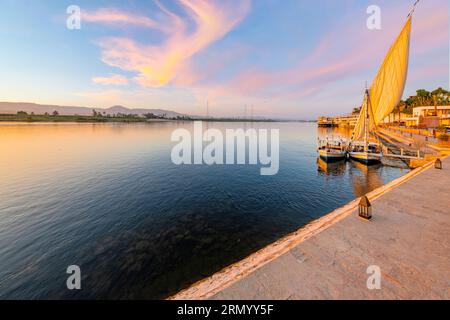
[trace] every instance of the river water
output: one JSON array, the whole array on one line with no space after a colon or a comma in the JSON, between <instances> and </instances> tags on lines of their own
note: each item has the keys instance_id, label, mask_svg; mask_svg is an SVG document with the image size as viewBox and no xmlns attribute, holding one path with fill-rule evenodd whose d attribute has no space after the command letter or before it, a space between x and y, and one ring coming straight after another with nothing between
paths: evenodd
<instances>
[{"instance_id":1,"label":"river water","mask_svg":"<svg viewBox=\"0 0 450 320\"><path fill-rule=\"evenodd\" d=\"M104 298L108 299L163 298L243 258L311 221L384 184L405 174L407 170L380 166L368 167L352 162L327 165L317 160L316 145L318 135L346 135L346 132L319 131L313 123L207 123L208 128L280 129L280 165L278 175L260 176L260 165L196 166L175 166L171 160L171 133L178 128L192 129L192 122L163 122L145 124L0 124L0 299L85 299ZM81 267L82 290L72 292L66 288L67 268L70 264Z\"/></svg>"}]
</instances>

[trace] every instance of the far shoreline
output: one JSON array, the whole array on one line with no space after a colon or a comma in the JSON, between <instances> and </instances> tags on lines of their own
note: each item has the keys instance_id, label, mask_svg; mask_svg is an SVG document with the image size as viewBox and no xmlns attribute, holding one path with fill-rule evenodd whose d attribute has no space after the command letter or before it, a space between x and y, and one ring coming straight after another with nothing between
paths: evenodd
<instances>
[{"instance_id":1,"label":"far shoreline","mask_svg":"<svg viewBox=\"0 0 450 320\"><path fill-rule=\"evenodd\" d=\"M146 123L169 122L191 122L200 121L213 123L214 122L253 123L291 123L295 122L302 123L317 123L317 120L296 120L274 119L247 119L225 118L167 118L159 117L150 119L136 116L130 117L87 116L73 115L27 115L5 114L0 114L0 124L5 123L20 123L24 124L39 123L85 123L89 124L100 123Z\"/></svg>"}]
</instances>

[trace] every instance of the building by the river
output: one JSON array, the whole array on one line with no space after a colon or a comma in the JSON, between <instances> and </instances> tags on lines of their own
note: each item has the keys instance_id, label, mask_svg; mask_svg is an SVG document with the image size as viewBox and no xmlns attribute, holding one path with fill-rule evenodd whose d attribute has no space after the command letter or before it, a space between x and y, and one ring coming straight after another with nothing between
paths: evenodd
<instances>
[{"instance_id":1,"label":"building by the river","mask_svg":"<svg viewBox=\"0 0 450 320\"><path fill-rule=\"evenodd\" d=\"M384 119L384 124L393 124L417 128L437 128L441 126L450 126L450 106L423 106L414 108L412 114L392 112L392 113ZM357 121L359 115L357 114L334 117L320 117L318 120L319 127L354 127Z\"/></svg>"},{"instance_id":2,"label":"building by the river","mask_svg":"<svg viewBox=\"0 0 450 320\"><path fill-rule=\"evenodd\" d=\"M350 114L352 115L348 115L336 117L320 117L318 120L318 126L321 127L353 127L355 126L358 119L359 114Z\"/></svg>"},{"instance_id":3,"label":"building by the river","mask_svg":"<svg viewBox=\"0 0 450 320\"><path fill-rule=\"evenodd\" d=\"M421 107L417 107L413 109L413 114L408 117L404 119L404 124L408 127L431 128L436 128L442 126L450 126L450 106L436 106L438 107L430 106L425 106Z\"/></svg>"}]
</instances>

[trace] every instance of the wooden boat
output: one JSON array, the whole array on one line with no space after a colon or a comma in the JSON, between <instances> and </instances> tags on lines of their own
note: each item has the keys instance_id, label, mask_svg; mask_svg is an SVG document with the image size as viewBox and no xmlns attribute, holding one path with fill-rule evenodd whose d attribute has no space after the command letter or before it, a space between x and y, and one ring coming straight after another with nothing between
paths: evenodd
<instances>
[{"instance_id":1,"label":"wooden boat","mask_svg":"<svg viewBox=\"0 0 450 320\"><path fill-rule=\"evenodd\" d=\"M319 141L319 145L318 149L319 157L326 162L335 162L345 160L347 156L347 152L345 143L341 140L330 140L327 139Z\"/></svg>"},{"instance_id":2,"label":"wooden boat","mask_svg":"<svg viewBox=\"0 0 450 320\"><path fill-rule=\"evenodd\" d=\"M362 145L353 144L349 153L349 157L354 160L362 163L368 165L376 164L381 163L382 158L382 154L379 150L379 145L375 143L369 142L367 149Z\"/></svg>"},{"instance_id":3,"label":"wooden boat","mask_svg":"<svg viewBox=\"0 0 450 320\"><path fill-rule=\"evenodd\" d=\"M327 162L332 162L341 161L346 159L346 152L345 150L325 149L319 149L319 154L320 158Z\"/></svg>"}]
</instances>

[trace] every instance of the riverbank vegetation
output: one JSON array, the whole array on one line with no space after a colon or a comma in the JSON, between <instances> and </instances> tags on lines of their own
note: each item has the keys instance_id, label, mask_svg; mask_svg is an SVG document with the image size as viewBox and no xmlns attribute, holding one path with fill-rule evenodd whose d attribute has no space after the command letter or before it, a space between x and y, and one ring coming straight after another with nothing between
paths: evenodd
<instances>
[{"instance_id":1,"label":"riverbank vegetation","mask_svg":"<svg viewBox=\"0 0 450 320\"><path fill-rule=\"evenodd\" d=\"M435 104L439 106L443 106L450 105L450 92L440 87L433 91L428 91L424 89L420 89L416 91L416 95L410 97L404 101L400 101L400 105L403 105L407 107L407 109L411 110L416 107L425 106L434 106Z\"/></svg>"},{"instance_id":2,"label":"riverbank vegetation","mask_svg":"<svg viewBox=\"0 0 450 320\"><path fill-rule=\"evenodd\" d=\"M61 115L56 111L51 113L37 114L20 111L15 114L0 114L0 122L80 122L93 123L98 122L102 123L106 122L133 123L157 121L193 121L216 122L316 122L314 121L290 120L256 119L230 118L206 118L183 116L169 117L165 114L159 115L152 113L148 113L141 115L116 113L118 114L106 114L93 110L91 115Z\"/></svg>"},{"instance_id":3,"label":"riverbank vegetation","mask_svg":"<svg viewBox=\"0 0 450 320\"><path fill-rule=\"evenodd\" d=\"M433 91L428 91L424 89L420 89L416 91L416 95L410 96L405 100L401 100L397 107L392 112L397 113L413 114L413 109L417 107L426 106L445 106L450 105L450 92L440 87ZM358 108L354 108L352 114L359 114L361 109L360 107Z\"/></svg>"},{"instance_id":4,"label":"riverbank vegetation","mask_svg":"<svg viewBox=\"0 0 450 320\"><path fill-rule=\"evenodd\" d=\"M16 114L0 114L0 122L144 122L148 120L142 117L134 116L109 116L111 117L103 116L93 116L71 115L60 115L56 113L52 114L48 114L38 115L32 113L28 114L25 112L19 112Z\"/></svg>"},{"instance_id":5,"label":"riverbank vegetation","mask_svg":"<svg viewBox=\"0 0 450 320\"><path fill-rule=\"evenodd\" d=\"M159 120L191 120L187 117L182 117L170 118L165 115L156 115L152 113L145 114L141 116L134 114L124 114L120 113L114 114L106 114L98 112L94 109L91 115L61 115L56 111L50 114L48 113L41 114L29 113L22 111L20 111L15 114L0 114L0 122L77 122L119 122L128 123L145 122Z\"/></svg>"}]
</instances>

